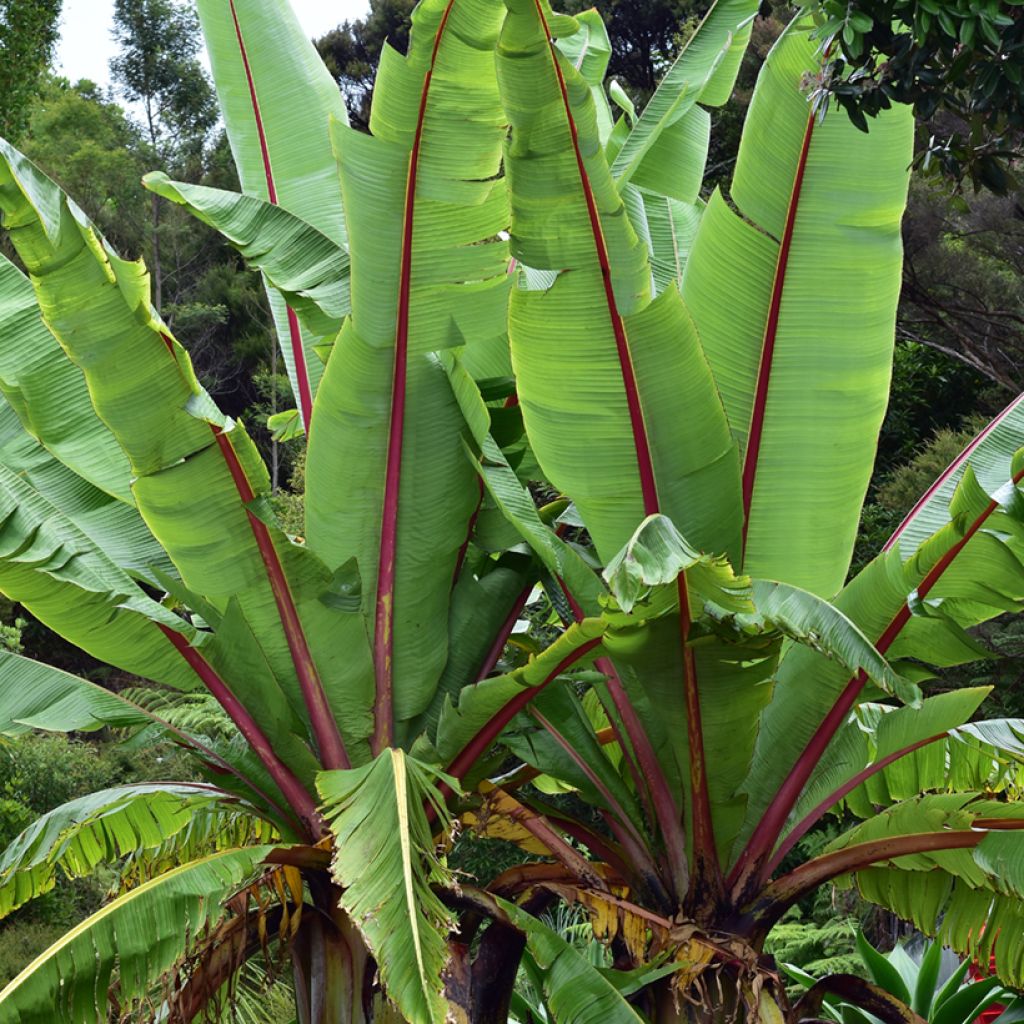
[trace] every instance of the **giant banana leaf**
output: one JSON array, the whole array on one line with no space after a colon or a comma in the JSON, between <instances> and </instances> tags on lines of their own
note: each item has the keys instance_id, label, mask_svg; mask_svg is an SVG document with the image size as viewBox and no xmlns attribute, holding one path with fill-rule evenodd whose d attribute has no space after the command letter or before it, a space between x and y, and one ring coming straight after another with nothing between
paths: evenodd
<instances>
[{"instance_id":1,"label":"giant banana leaf","mask_svg":"<svg viewBox=\"0 0 1024 1024\"><path fill-rule=\"evenodd\" d=\"M173 180L159 172L146 175L143 182L148 189L184 207L196 217L219 231L241 254L250 268L262 271L267 281L278 290L319 345L328 345L333 342L350 307L348 282L349 258L346 250L322 232L286 209L255 197Z\"/></svg>"},{"instance_id":2,"label":"giant banana leaf","mask_svg":"<svg viewBox=\"0 0 1024 1024\"><path fill-rule=\"evenodd\" d=\"M61 462L25 429L11 405L0 398L0 463L69 520L99 548L118 568L157 587L161 576L174 576L173 564L153 537L134 504L121 501L102 490ZM51 365L57 366L57 360L66 361L58 348Z\"/></svg>"},{"instance_id":3,"label":"giant banana leaf","mask_svg":"<svg viewBox=\"0 0 1024 1024\"><path fill-rule=\"evenodd\" d=\"M822 58L805 22L795 22L775 45L761 72L744 129L730 196L735 208L717 192L704 212L684 273L683 290L720 389L734 436L743 450L744 572L784 580L826 596L835 595L845 579L888 393L901 260L899 225L907 194L913 121L909 107L883 112L865 135L839 110L814 118L801 85L805 75L814 71Z\"/></svg>"},{"instance_id":4,"label":"giant banana leaf","mask_svg":"<svg viewBox=\"0 0 1024 1024\"><path fill-rule=\"evenodd\" d=\"M146 998L196 939L225 916L224 901L241 889L271 848L258 846L222 851L171 870L121 896L73 928L23 970L0 994L0 1024L78 1024L109 1019L108 989L116 973L119 1006L126 1009Z\"/></svg>"},{"instance_id":5,"label":"giant banana leaf","mask_svg":"<svg viewBox=\"0 0 1024 1024\"><path fill-rule=\"evenodd\" d=\"M980 432L920 498L885 545L886 550L897 545L905 558L909 558L919 545L948 522L950 501L968 465L984 488L994 493L1012 474L1011 464L1014 453L1024 445L1024 394L1014 400Z\"/></svg>"},{"instance_id":6,"label":"giant banana leaf","mask_svg":"<svg viewBox=\"0 0 1024 1024\"><path fill-rule=\"evenodd\" d=\"M197 5L220 105L242 187L246 193L279 205L317 228L339 246L346 247L345 218L328 131L331 118L347 124L345 101L286 0L198 0ZM285 297L271 286L267 290L286 366L304 426L308 429L313 401L322 372L322 366L313 349L316 337L301 328Z\"/></svg>"},{"instance_id":7,"label":"giant banana leaf","mask_svg":"<svg viewBox=\"0 0 1024 1024\"><path fill-rule=\"evenodd\" d=\"M44 623L95 657L138 675L182 689L195 687L196 679L168 641L167 630L188 642L196 634L190 625L153 600L73 523L17 473L0 464L0 589L13 601L19 602Z\"/></svg>"},{"instance_id":8,"label":"giant banana leaf","mask_svg":"<svg viewBox=\"0 0 1024 1024\"><path fill-rule=\"evenodd\" d=\"M361 578L367 631L372 635L377 689L375 745L377 751L403 735L405 723L427 709L447 657L446 619L452 580L480 493L462 443L464 425L437 351L466 344L465 358L476 374L506 376L505 331L507 245L495 238L507 224L506 182L498 177L504 122L494 81L492 49L503 9L487 0L429 0L417 7L407 56L385 46L375 88L369 136L337 123L333 128L352 246L360 255L351 268L352 311L335 346L316 402L317 429L311 434L307 467L306 532L309 546L332 567L356 558Z\"/></svg>"},{"instance_id":9,"label":"giant banana leaf","mask_svg":"<svg viewBox=\"0 0 1024 1024\"><path fill-rule=\"evenodd\" d=\"M341 901L375 955L388 996L408 1020L432 1024L445 1024L448 1006L442 995L442 975L446 960L445 934L454 926L454 919L432 887L450 885L453 877L436 857L427 807L447 826L447 812L437 785L446 778L399 749L390 748L362 768L322 773L317 781L324 812L336 837L331 871L342 892Z\"/></svg>"},{"instance_id":10,"label":"giant banana leaf","mask_svg":"<svg viewBox=\"0 0 1024 1024\"><path fill-rule=\"evenodd\" d=\"M884 653L897 661L904 658L940 667L976 660L987 652L963 630L1002 613L1024 607L1024 535L1020 483L1024 476L1023 433L1012 415L1003 415L972 449L993 492L983 489L970 463L955 462L956 488L945 490L945 513L941 515L939 491L917 511L938 529L913 551L904 553L899 538L914 533L919 515L910 516L893 542L840 593L836 603ZM862 676L849 677L841 668L807 650L791 649L781 663L770 703L762 716L756 754L743 788L749 799L745 830L748 836L757 829L745 855L762 853L779 838L779 830L836 733L842 728L865 685ZM1005 473L1001 487L994 487L995 472Z\"/></svg>"},{"instance_id":11,"label":"giant banana leaf","mask_svg":"<svg viewBox=\"0 0 1024 1024\"><path fill-rule=\"evenodd\" d=\"M92 407L84 377L78 368L62 357L58 341L46 328L30 283L12 263L0 254L0 368L0 391L19 417L26 431L73 471L96 487L123 502L133 504L129 483L131 474L125 455Z\"/></svg>"},{"instance_id":12,"label":"giant banana leaf","mask_svg":"<svg viewBox=\"0 0 1024 1024\"><path fill-rule=\"evenodd\" d=\"M48 665L3 650L0 654L0 737L14 737L34 729L63 732L89 731L108 726L116 728L141 728L151 723L152 719L145 711L111 691Z\"/></svg>"},{"instance_id":13,"label":"giant banana leaf","mask_svg":"<svg viewBox=\"0 0 1024 1024\"><path fill-rule=\"evenodd\" d=\"M47 813L14 839L0 857L0 920L33 898L52 889L59 873L67 877L81 877L92 873L99 864L112 864L132 854L156 850L181 833L201 828L207 819L214 819L226 831L228 819L252 812L233 798L211 786L195 783L149 783L102 790L63 804Z\"/></svg>"},{"instance_id":14,"label":"giant banana leaf","mask_svg":"<svg viewBox=\"0 0 1024 1024\"><path fill-rule=\"evenodd\" d=\"M913 922L920 930L978 962L987 963L993 954L1000 979L1018 986L1024 978L1024 911L1020 908L1024 887L1024 858L1019 833L1024 824L1024 805L972 798L970 792L919 797L897 804L843 834L825 849L819 861L879 845L880 853L885 842L911 836L910 843L923 839L918 852L897 856L883 852L871 866L855 871L853 878L862 895ZM928 847L931 836L939 841Z\"/></svg>"},{"instance_id":15,"label":"giant banana leaf","mask_svg":"<svg viewBox=\"0 0 1024 1024\"><path fill-rule=\"evenodd\" d=\"M369 720L368 659L361 620L356 614L322 601L340 581L308 551L294 544L270 522L256 500L270 491L266 470L243 426L226 421L197 382L187 356L151 307L145 266L121 260L59 189L22 156L4 144L2 153L7 182L0 186L0 203L54 334L85 374L95 408L127 454L136 478L132 487L142 516L175 564L186 587L223 612L234 598L247 622L256 660L265 659L296 713L305 715L325 762L336 765L348 763L338 723L353 743L369 732ZM245 674L227 680L244 702L248 681ZM178 646L179 654L195 666L198 653Z\"/></svg>"},{"instance_id":16,"label":"giant banana leaf","mask_svg":"<svg viewBox=\"0 0 1024 1024\"><path fill-rule=\"evenodd\" d=\"M666 290L652 302L645 247L632 230L597 139L594 104L589 88L548 37L568 33L574 25L527 0L513 0L499 41L498 69L503 101L513 129L504 160L512 195L512 252L527 267L559 273L548 290L514 289L510 309L510 339L520 401L531 444L546 476L574 500L603 561L613 557L645 515L663 511L700 550L737 553L739 522L729 515L739 488L736 452L693 325L675 290Z\"/></svg>"},{"instance_id":17,"label":"giant banana leaf","mask_svg":"<svg viewBox=\"0 0 1024 1024\"><path fill-rule=\"evenodd\" d=\"M659 84L657 89L615 157L611 172L620 185L628 182L645 163L644 174L672 174L673 145L659 146L664 134L673 132L695 107L698 101L708 106L721 106L731 96L737 73L750 36L751 23L759 5L751 0L716 0Z\"/></svg>"}]
</instances>

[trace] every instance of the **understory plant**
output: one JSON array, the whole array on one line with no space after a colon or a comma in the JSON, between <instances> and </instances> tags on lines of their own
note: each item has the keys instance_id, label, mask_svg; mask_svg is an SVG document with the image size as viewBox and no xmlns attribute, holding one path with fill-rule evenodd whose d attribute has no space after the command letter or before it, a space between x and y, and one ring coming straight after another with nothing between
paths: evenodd
<instances>
[{"instance_id":1,"label":"understory plant","mask_svg":"<svg viewBox=\"0 0 1024 1024\"><path fill-rule=\"evenodd\" d=\"M130 699L11 653L0 653L0 734L109 728L173 739L194 756L206 780L116 787L64 804L26 829L0 858L0 915L50 889L56 878L117 864L120 893L26 968L0 995L0 1021L192 1020L227 1003L246 964L290 976L298 1021L504 1022L524 949L556 1021L802 1020L832 991L885 1020L913 1020L912 1012L870 983L827 978L794 1005L762 944L786 911L816 887L840 880L969 956L994 959L1006 981L1024 979L1024 806L1017 801L1024 722L971 722L986 688L925 695L936 669L981 656L967 629L1024 603L1024 404L1014 403L936 481L874 560L845 582L889 386L913 122L908 109L886 109L863 134L839 111L811 111L804 88L824 60L811 18L797 17L773 49L757 82L730 190L699 198L713 107L727 102L757 3L717 0L642 113L602 80L610 48L598 15L560 16L543 0L422 0L406 54L384 47L367 135L348 127L341 97L284 0L198 0L211 63L244 195L149 176L146 186L218 228L265 278L297 403L286 430L307 435L305 526L293 537L274 518L268 474L243 424L224 417L196 380L186 351L153 307L145 265L118 257L71 199L12 146L0 142L0 212L23 268L0 262L0 591L88 653L154 684ZM444 851L464 828L523 846L531 858L489 880L453 875ZM612 960L602 972L542 919L557 903L580 905ZM797 842L834 807L858 821L816 856L796 857ZM529 602L551 607L544 628L508 643ZM574 791L575 800L546 801L541 789Z\"/></svg>"},{"instance_id":2,"label":"understory plant","mask_svg":"<svg viewBox=\"0 0 1024 1024\"><path fill-rule=\"evenodd\" d=\"M996 976L987 976L968 960L961 961L943 956L943 947L939 941L927 941L913 953L900 944L884 955L858 931L857 946L862 963L861 972L867 974L878 987L912 1010L930 1024L970 1024L993 1021L1009 1024L1020 1019L1023 1007L1021 998L1013 991L1004 987ZM819 1011L823 1019L846 1024L871 1024L872 1018L855 1005L844 1003L841 994L823 995ZM795 965L783 964L783 971L801 987L813 991L819 980L812 974Z\"/></svg>"}]
</instances>

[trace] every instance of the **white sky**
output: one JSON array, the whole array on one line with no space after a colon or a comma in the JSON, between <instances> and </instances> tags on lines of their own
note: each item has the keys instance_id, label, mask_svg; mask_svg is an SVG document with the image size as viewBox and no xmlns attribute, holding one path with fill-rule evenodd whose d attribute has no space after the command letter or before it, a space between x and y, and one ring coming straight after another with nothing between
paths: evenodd
<instances>
[{"instance_id":1,"label":"white sky","mask_svg":"<svg viewBox=\"0 0 1024 1024\"><path fill-rule=\"evenodd\" d=\"M56 69L74 82L81 78L88 78L102 85L109 84L108 62L115 51L111 36L113 0L63 0L62 32L57 54ZM368 0L290 0L304 28L311 37L320 35L347 19L360 18L369 8Z\"/></svg>"}]
</instances>

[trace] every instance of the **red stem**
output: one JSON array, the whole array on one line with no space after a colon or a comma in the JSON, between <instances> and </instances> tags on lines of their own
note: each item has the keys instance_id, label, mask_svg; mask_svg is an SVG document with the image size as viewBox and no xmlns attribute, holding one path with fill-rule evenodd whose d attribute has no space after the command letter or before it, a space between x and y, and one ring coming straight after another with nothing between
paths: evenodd
<instances>
[{"instance_id":1,"label":"red stem","mask_svg":"<svg viewBox=\"0 0 1024 1024\"><path fill-rule=\"evenodd\" d=\"M774 882L766 888L758 900L758 907L771 907L772 913L781 913L794 902L823 883L839 876L903 856L943 850L971 848L978 845L988 834L984 831L960 830L948 830L889 837L853 845L808 861Z\"/></svg>"},{"instance_id":2,"label":"red stem","mask_svg":"<svg viewBox=\"0 0 1024 1024\"><path fill-rule=\"evenodd\" d=\"M199 759L205 761L210 767L235 778L250 790L273 811L280 816L282 823L286 823L292 827L299 825L298 820L274 799L241 773L210 747L158 715L139 706L135 705L140 712L177 739L181 745L192 751Z\"/></svg>"},{"instance_id":3,"label":"red stem","mask_svg":"<svg viewBox=\"0 0 1024 1024\"><path fill-rule=\"evenodd\" d=\"M246 48L241 30L234 0L229 0L231 13L249 92L267 184L268 200L272 205L278 205L278 200L263 121ZM287 306L287 312L290 340L299 392L300 411L307 436L310 430L312 409L312 395L305 353L297 317L291 308Z\"/></svg>"},{"instance_id":4,"label":"red stem","mask_svg":"<svg viewBox=\"0 0 1024 1024\"><path fill-rule=\"evenodd\" d=\"M562 98L601 273L606 300L614 335L633 436L645 516L656 514L660 509L652 457L628 339L613 289L610 262L599 215L580 147L576 123L573 117L566 84L553 44L549 43L554 68ZM685 852L678 812L659 767L647 780L659 791L651 795L659 809L659 822L672 860L677 863L675 875L681 870L685 873ZM648 743L637 741L631 732L630 737L639 758L652 766L658 765L652 749L647 757L642 751ZM550 40L550 32L539 0L535 0L537 12L545 32ZM629 717L623 714L623 721L629 729ZM680 586L685 587L684 577L680 576Z\"/></svg>"},{"instance_id":5,"label":"red stem","mask_svg":"<svg viewBox=\"0 0 1024 1024\"><path fill-rule=\"evenodd\" d=\"M247 508L246 513L270 583L323 765L328 769L350 768L350 764L338 727L330 707L304 632L288 583L284 569L267 526ZM219 447L244 506L255 500L255 494L227 434L211 425Z\"/></svg>"},{"instance_id":6,"label":"red stem","mask_svg":"<svg viewBox=\"0 0 1024 1024\"><path fill-rule=\"evenodd\" d=\"M300 819L308 834L317 838L323 834L323 827L312 798L298 778L276 755L269 740L247 710L197 648L193 647L185 636L158 622L158 627L193 670L228 715L259 759Z\"/></svg>"},{"instance_id":7,"label":"red stem","mask_svg":"<svg viewBox=\"0 0 1024 1024\"><path fill-rule=\"evenodd\" d=\"M866 673L861 672L851 678L794 765L759 822L730 875L729 884L739 891L754 877L761 883L764 878L764 865L781 834L790 813L833 737L846 719L867 681ZM965 532L962 538L945 553L926 574L917 589L918 597L923 600L957 556L998 508L998 502L991 501ZM909 605L904 603L883 632L875 646L883 655L896 639L912 615ZM1024 468L1012 477L1014 485L1024 479Z\"/></svg>"},{"instance_id":8,"label":"red stem","mask_svg":"<svg viewBox=\"0 0 1024 1024\"><path fill-rule=\"evenodd\" d=\"M963 466L974 452L1001 424L1008 416L1024 403L1024 393L1015 399L979 433L924 493L883 546L883 551L889 551L900 538L902 534L923 508L946 482L952 476Z\"/></svg>"},{"instance_id":9,"label":"red stem","mask_svg":"<svg viewBox=\"0 0 1024 1024\"><path fill-rule=\"evenodd\" d=\"M429 66L424 76L417 121L410 157L406 188L389 433L384 490L380 552L375 612L374 663L376 684L375 719L373 750L377 753L392 744L394 724L393 672L394 668L394 615L397 536L407 383L409 322L413 234L418 165L426 108L432 75L441 41L454 0L449 0L437 30Z\"/></svg>"},{"instance_id":10,"label":"red stem","mask_svg":"<svg viewBox=\"0 0 1024 1024\"><path fill-rule=\"evenodd\" d=\"M576 123L573 117L567 89L554 44L550 42L551 34L539 0L535 0L536 9L545 33L548 37L553 66L561 94L601 272L606 301L615 339L629 413L643 498L645 516L657 513L659 508L653 465L629 344L622 318L618 310L612 283L610 262L597 208L580 148Z\"/></svg>"},{"instance_id":11,"label":"red stem","mask_svg":"<svg viewBox=\"0 0 1024 1024\"><path fill-rule=\"evenodd\" d=\"M532 582L517 597L508 615L499 630L492 645L484 659L477 676L478 680L486 678L495 667L514 628L533 590Z\"/></svg>"},{"instance_id":12,"label":"red stem","mask_svg":"<svg viewBox=\"0 0 1024 1024\"><path fill-rule=\"evenodd\" d=\"M627 761L638 792L642 797L649 793L653 809L653 817L661 830L669 860L669 874L680 898L686 890L688 883L685 837L682 829L680 813L646 732L627 695L620 678L609 658L600 658L594 664L605 676L610 696L623 724L640 766L640 772L636 771L631 758ZM558 582L577 621L584 617L583 609L559 576ZM626 746L619 740L625 757L629 758Z\"/></svg>"},{"instance_id":13,"label":"red stem","mask_svg":"<svg viewBox=\"0 0 1024 1024\"><path fill-rule=\"evenodd\" d=\"M600 645L603 639L599 637L588 641L565 657L539 685L525 689L508 701L469 742L453 760L447 769L447 773L461 780L473 765L489 748L508 722L560 674L587 655L592 650Z\"/></svg>"},{"instance_id":14,"label":"red stem","mask_svg":"<svg viewBox=\"0 0 1024 1024\"><path fill-rule=\"evenodd\" d=\"M742 487L744 513L743 542L745 550L754 487L763 432L767 399L789 255L814 125L813 113L808 119L794 180L783 234L780 244L762 347L743 468Z\"/></svg>"},{"instance_id":15,"label":"red stem","mask_svg":"<svg viewBox=\"0 0 1024 1024\"><path fill-rule=\"evenodd\" d=\"M691 623L691 614L685 578L681 573L677 582L680 608L680 624L681 644L684 663L684 687L687 716L687 732L689 747L690 786L691 791L694 874L691 885L695 898L705 899L704 890L710 888L708 895L716 901L723 891L722 871L717 854L707 773L703 736L699 689L694 651L688 642Z\"/></svg>"},{"instance_id":16,"label":"red stem","mask_svg":"<svg viewBox=\"0 0 1024 1024\"><path fill-rule=\"evenodd\" d=\"M532 715L585 776L605 801L613 816L610 823L616 838L625 849L639 845L643 847L643 840L626 811L594 770L552 723L534 706L530 711ZM628 837L619 834L620 830L628 833ZM616 818L621 828L616 828ZM626 842L627 837L631 842Z\"/></svg>"},{"instance_id":17,"label":"red stem","mask_svg":"<svg viewBox=\"0 0 1024 1024\"><path fill-rule=\"evenodd\" d=\"M948 732L942 732L902 748L869 765L827 796L806 815L789 833L765 867L764 873L767 878L775 871L795 844L822 818L827 811L868 779L899 759L927 745L947 737Z\"/></svg>"}]
</instances>

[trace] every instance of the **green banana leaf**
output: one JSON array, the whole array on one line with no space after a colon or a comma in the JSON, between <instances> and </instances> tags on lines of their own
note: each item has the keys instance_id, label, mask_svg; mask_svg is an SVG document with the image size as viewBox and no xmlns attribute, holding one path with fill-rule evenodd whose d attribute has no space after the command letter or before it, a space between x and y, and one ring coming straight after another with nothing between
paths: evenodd
<instances>
[{"instance_id":1,"label":"green banana leaf","mask_svg":"<svg viewBox=\"0 0 1024 1024\"><path fill-rule=\"evenodd\" d=\"M856 872L841 884L855 884L862 896L912 921L920 930L975 961L987 964L994 951L997 974L1005 983L1019 985L1024 973L1024 935L1020 927L1024 917L1020 898L1024 881L1024 862L1016 822L1024 818L1024 807L1018 803L1004 803L955 793L920 797L897 804L843 834L824 851L837 851L856 843L907 834L970 832L972 823L980 819L1004 819L1011 828L986 832L973 848L953 849L903 856Z\"/></svg>"},{"instance_id":2,"label":"green banana leaf","mask_svg":"<svg viewBox=\"0 0 1024 1024\"><path fill-rule=\"evenodd\" d=\"M687 203L668 197L641 191L651 246L651 264L656 292L660 293L673 284L681 290L686 265L705 205L702 199Z\"/></svg>"},{"instance_id":3,"label":"green banana leaf","mask_svg":"<svg viewBox=\"0 0 1024 1024\"><path fill-rule=\"evenodd\" d=\"M165 853L168 842L178 839L176 853L188 840L188 834L200 832L206 840L218 831L227 835L231 820L252 813L244 805L216 788L197 783L151 783L116 787L99 791L61 805L44 815L13 840L0 857L0 920L33 898L53 889L59 874L71 878L89 876L99 864L113 864L131 855Z\"/></svg>"},{"instance_id":4,"label":"green banana leaf","mask_svg":"<svg viewBox=\"0 0 1024 1024\"><path fill-rule=\"evenodd\" d=\"M829 598L838 592L846 576L888 395L901 264L900 220L906 200L913 129L909 107L882 112L867 135L857 130L839 109L813 119L801 82L821 63L820 51L805 22L795 22L779 39L762 68L744 127L729 200L716 191L705 210L686 264L682 289L722 395L732 431L744 454L745 540L743 570L751 575L784 580Z\"/></svg>"},{"instance_id":5,"label":"green banana leaf","mask_svg":"<svg viewBox=\"0 0 1024 1024\"><path fill-rule=\"evenodd\" d=\"M0 464L0 589L13 601L19 602L44 623L95 657L137 675L181 689L192 689L197 681L168 642L163 630L170 630L192 639L194 628L152 599L74 524L18 474Z\"/></svg>"},{"instance_id":6,"label":"green banana leaf","mask_svg":"<svg viewBox=\"0 0 1024 1024\"><path fill-rule=\"evenodd\" d=\"M347 248L345 217L329 135L329 121L348 122L343 97L287 0L198 0L196 5L206 43L219 103L243 192L281 206L319 230L340 248ZM268 285L268 295L288 375L306 429L323 367L315 351L316 337L303 330L279 293Z\"/></svg>"},{"instance_id":7,"label":"green banana leaf","mask_svg":"<svg viewBox=\"0 0 1024 1024\"><path fill-rule=\"evenodd\" d=\"M708 106L721 106L730 97L742 57L746 49L757 4L748 0L716 0L663 79L616 155L612 167L612 174L620 185L630 180L640 166L646 163L648 173L671 173L672 146L659 146L663 133L670 131L695 108L698 101Z\"/></svg>"},{"instance_id":8,"label":"green banana leaf","mask_svg":"<svg viewBox=\"0 0 1024 1024\"><path fill-rule=\"evenodd\" d=\"M65 359L56 338L48 331L29 281L7 258L0 254L0 335L5 340L0 349L0 390L27 432L77 475L123 503L134 504L129 485L131 472L124 454L94 410L82 372Z\"/></svg>"},{"instance_id":9,"label":"green banana leaf","mask_svg":"<svg viewBox=\"0 0 1024 1024\"><path fill-rule=\"evenodd\" d=\"M548 39L572 28L526 0L512 0L498 46L498 70L503 102L513 128L504 159L512 196L512 253L533 270L557 272L555 282L546 289L515 288L511 295L509 330L519 398L532 448L546 477L574 501L604 562L621 549L645 515L661 511L702 551L739 554L737 454L697 335L676 291L668 288L652 302L646 246L631 226L599 145L592 95L579 74Z\"/></svg>"},{"instance_id":10,"label":"green banana leaf","mask_svg":"<svg viewBox=\"0 0 1024 1024\"><path fill-rule=\"evenodd\" d=\"M40 662L3 650L0 654L0 736L13 737L35 729L58 732L90 731L107 726L115 728L136 729L150 725L152 720L146 712L121 696L95 684Z\"/></svg>"},{"instance_id":11,"label":"green banana leaf","mask_svg":"<svg viewBox=\"0 0 1024 1024\"><path fill-rule=\"evenodd\" d=\"M0 464L13 473L49 504L55 507L98 546L120 569L155 586L160 586L160 577L174 574L173 564L152 535L134 504L121 501L96 486L61 462L25 429L11 405L0 398ZM65 360L59 348L55 358Z\"/></svg>"},{"instance_id":12,"label":"green banana leaf","mask_svg":"<svg viewBox=\"0 0 1024 1024\"><path fill-rule=\"evenodd\" d=\"M360 616L323 602L338 580L310 551L289 541L258 502L271 491L267 470L242 425L226 420L197 382L187 355L151 307L145 265L121 260L57 186L14 150L2 143L0 164L9 178L0 188L0 207L19 222L10 232L48 314L48 322L69 355L84 371L95 408L126 453L136 476L132 489L144 520L175 565L185 586L222 612L234 597L250 627L255 659L265 659L296 714L306 716L324 755L342 764L343 754L329 750L338 726L355 747L369 732L372 695L369 654ZM244 674L226 679L245 703L249 681ZM108 643L99 657L120 665L113 636ZM180 619L167 613L166 618L180 630Z\"/></svg>"},{"instance_id":13,"label":"green banana leaf","mask_svg":"<svg viewBox=\"0 0 1024 1024\"><path fill-rule=\"evenodd\" d=\"M385 46L375 86L369 136L337 123L333 129L353 249L360 254L351 271L352 311L333 350L316 405L317 426L308 439L306 535L310 548L330 566L356 559L362 582L366 630L373 638L378 696L377 749L403 734L430 703L447 657L447 615L453 579L479 497L474 471L463 450L464 422L436 352L462 346L470 370L485 377L508 376L505 314L509 284L507 244L496 237L507 224L508 203L504 179L498 178L504 122L494 81L492 49L503 9L481 0L448 6L440 0L429 0L416 8L407 56Z\"/></svg>"},{"instance_id":14,"label":"green banana leaf","mask_svg":"<svg viewBox=\"0 0 1024 1024\"><path fill-rule=\"evenodd\" d=\"M35 960L0 992L0 1024L51 1024L106 1020L110 1008L106 994L116 969L120 1006L127 1007L149 995L166 971L173 967L187 950L190 941L224 917L223 902L243 886L272 848L258 846L222 851L182 865L124 894L73 928Z\"/></svg>"},{"instance_id":15,"label":"green banana leaf","mask_svg":"<svg viewBox=\"0 0 1024 1024\"><path fill-rule=\"evenodd\" d=\"M499 898L497 903L515 925L525 933L527 948L542 971L544 996L558 1024L640 1024L642 1019L610 981L577 950L548 926L513 903Z\"/></svg>"},{"instance_id":16,"label":"green banana leaf","mask_svg":"<svg viewBox=\"0 0 1024 1024\"><path fill-rule=\"evenodd\" d=\"M967 628L1007 611L1019 610L1024 600L1024 523L1018 483L1024 475L1024 455L1012 452L1024 439L1009 432L989 435L1001 446L1003 467L1012 475L993 496L983 490L969 463L962 471L947 508L945 524L905 559L897 543L878 556L840 593L835 605L900 668L901 661L944 667L985 657L988 652L965 632ZM776 674L771 701L761 718L757 749L743 788L749 799L744 832L748 836L801 752L820 729L825 716L845 692L847 701L857 697L848 673L838 665L803 648L788 651ZM991 448L988 454L995 464L997 457ZM936 517L935 506L929 507L929 516Z\"/></svg>"},{"instance_id":17,"label":"green banana leaf","mask_svg":"<svg viewBox=\"0 0 1024 1024\"><path fill-rule=\"evenodd\" d=\"M814 777L804 790L791 815L791 824L798 822L828 796L847 784L866 768L921 741L953 730L969 721L990 691L987 686L952 691L928 697L917 707L896 707L866 703L859 706L840 730L816 769ZM943 787L949 779L947 760L950 751L958 745L935 742L926 750L912 753L881 770L893 798L877 801L882 806L910 796L909 786L916 792ZM871 782L872 792L877 793L878 782Z\"/></svg>"},{"instance_id":18,"label":"green banana leaf","mask_svg":"<svg viewBox=\"0 0 1024 1024\"><path fill-rule=\"evenodd\" d=\"M257 197L171 180L165 174L157 172L146 176L142 182L149 190L184 207L197 218L220 232L241 254L250 268L262 271L268 284L277 290L290 308L296 312L303 327L313 335L316 345L332 343L350 309L349 284L349 259L347 251L318 229L282 207L271 204Z\"/></svg>"},{"instance_id":19,"label":"green banana leaf","mask_svg":"<svg viewBox=\"0 0 1024 1024\"><path fill-rule=\"evenodd\" d=\"M453 877L435 854L427 807L431 807L442 827L448 827L448 814L437 784L444 781L455 790L457 783L393 747L359 769L321 773L317 782L324 812L335 838L331 872L343 892L340 900L376 958L387 995L407 1019L432 1024L445 1024L448 1005L442 994L442 977L447 955L446 933L454 927L454 918L432 887L452 885Z\"/></svg>"}]
</instances>

